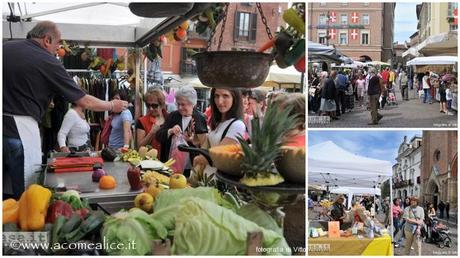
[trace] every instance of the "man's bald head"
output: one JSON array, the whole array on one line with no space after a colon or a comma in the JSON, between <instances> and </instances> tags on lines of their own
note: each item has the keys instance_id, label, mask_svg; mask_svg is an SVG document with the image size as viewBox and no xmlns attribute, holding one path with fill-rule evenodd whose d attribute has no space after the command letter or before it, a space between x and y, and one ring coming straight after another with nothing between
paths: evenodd
<instances>
[{"instance_id":1,"label":"man's bald head","mask_svg":"<svg viewBox=\"0 0 460 258\"><path fill-rule=\"evenodd\" d=\"M28 32L27 37L28 39L32 39L36 41L51 54L55 54L56 50L61 43L61 34L55 23L50 21L42 21L38 23Z\"/></svg>"}]
</instances>

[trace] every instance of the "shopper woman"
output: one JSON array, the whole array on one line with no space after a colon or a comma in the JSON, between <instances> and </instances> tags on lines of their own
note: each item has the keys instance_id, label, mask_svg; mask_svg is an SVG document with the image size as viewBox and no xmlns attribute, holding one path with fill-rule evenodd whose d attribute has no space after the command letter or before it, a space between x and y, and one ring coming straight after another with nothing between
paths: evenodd
<instances>
[{"instance_id":1,"label":"shopper woman","mask_svg":"<svg viewBox=\"0 0 460 258\"><path fill-rule=\"evenodd\" d=\"M246 133L246 127L243 121L243 104L240 91L236 89L219 89L213 88L211 91L211 107L212 113L210 126L211 130L207 138L207 142L204 147L212 147L220 145L238 144L238 140L237 137L245 137ZM205 166L208 164L207 160L202 156L200 155L195 158L193 163L194 167L198 165Z\"/></svg>"},{"instance_id":2,"label":"shopper woman","mask_svg":"<svg viewBox=\"0 0 460 258\"><path fill-rule=\"evenodd\" d=\"M111 128L112 126L111 132L109 138L109 147L116 149L125 148L129 148L131 139L132 138L131 125L133 122L133 118L131 113L128 108L120 113L113 113L112 115ZM117 100L122 100L127 101L127 94L123 91L119 91L117 90L113 92L112 99Z\"/></svg>"},{"instance_id":3,"label":"shopper woman","mask_svg":"<svg viewBox=\"0 0 460 258\"><path fill-rule=\"evenodd\" d=\"M174 135L178 136L182 134L184 138L188 143L188 144L199 148L206 140L206 135L208 131L206 122L206 118L204 114L195 109L197 102L197 94L194 88L190 86L182 86L176 93L175 97L178 110L171 112L166 119L164 124L160 128L156 134L156 139L161 145L161 161L166 162L169 158L172 140ZM190 160L185 160L187 164L183 164L187 171L184 173L187 177L190 167Z\"/></svg>"},{"instance_id":4,"label":"shopper woman","mask_svg":"<svg viewBox=\"0 0 460 258\"><path fill-rule=\"evenodd\" d=\"M136 122L136 129L137 147L149 145L156 149L160 155L161 160L161 143L154 137L164 123L166 118L168 114L166 110L165 97L162 91L158 88L152 88L154 87L148 89L144 97L144 101L147 109L147 114L139 118Z\"/></svg>"},{"instance_id":5,"label":"shopper woman","mask_svg":"<svg viewBox=\"0 0 460 258\"><path fill-rule=\"evenodd\" d=\"M75 103L71 103L73 104L64 117L62 124L57 136L60 149L61 152L69 152L73 151L78 152L87 151L91 149L91 144L89 136L90 132L90 127L86 120L83 107Z\"/></svg>"}]
</instances>

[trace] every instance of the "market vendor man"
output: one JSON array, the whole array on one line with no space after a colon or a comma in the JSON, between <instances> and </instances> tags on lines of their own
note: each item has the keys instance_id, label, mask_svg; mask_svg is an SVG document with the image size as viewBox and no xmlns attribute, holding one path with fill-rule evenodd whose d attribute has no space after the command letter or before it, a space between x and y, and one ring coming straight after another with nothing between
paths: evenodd
<instances>
[{"instance_id":1,"label":"market vendor man","mask_svg":"<svg viewBox=\"0 0 460 258\"><path fill-rule=\"evenodd\" d=\"M3 196L18 198L27 186L36 182L37 172L41 170L41 145L39 128L38 124L42 119L52 98L56 94L64 96L69 101L90 110L120 112L128 106L127 101L115 100L108 102L86 94L80 89L66 71L63 65L55 56L56 51L61 43L61 34L55 23L48 21L43 21L38 23L28 32L26 40L8 41L3 44Z\"/></svg>"},{"instance_id":2,"label":"market vendor man","mask_svg":"<svg viewBox=\"0 0 460 258\"><path fill-rule=\"evenodd\" d=\"M343 195L339 195L334 203L333 203L331 211L331 217L333 221L339 221L340 225L340 227L343 223L343 222L347 215L346 214L344 203L345 202L345 198Z\"/></svg>"}]
</instances>

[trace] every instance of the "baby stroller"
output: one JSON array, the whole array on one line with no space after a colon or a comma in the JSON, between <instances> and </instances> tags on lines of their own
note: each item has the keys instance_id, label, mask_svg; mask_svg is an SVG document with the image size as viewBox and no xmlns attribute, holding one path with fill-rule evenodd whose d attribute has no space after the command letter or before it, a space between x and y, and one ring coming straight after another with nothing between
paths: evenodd
<instances>
[{"instance_id":1,"label":"baby stroller","mask_svg":"<svg viewBox=\"0 0 460 258\"><path fill-rule=\"evenodd\" d=\"M449 235L450 234L449 229L446 225L443 224L438 221L437 217L432 217L434 218L428 218L431 220L430 233L428 239L427 237L427 242L434 243L432 244L436 244L441 248L448 247L449 249L452 245L452 241Z\"/></svg>"},{"instance_id":2,"label":"baby stroller","mask_svg":"<svg viewBox=\"0 0 460 258\"><path fill-rule=\"evenodd\" d=\"M392 87L388 89L388 96L387 101L388 105L398 105L396 98L395 90L394 87Z\"/></svg>"}]
</instances>

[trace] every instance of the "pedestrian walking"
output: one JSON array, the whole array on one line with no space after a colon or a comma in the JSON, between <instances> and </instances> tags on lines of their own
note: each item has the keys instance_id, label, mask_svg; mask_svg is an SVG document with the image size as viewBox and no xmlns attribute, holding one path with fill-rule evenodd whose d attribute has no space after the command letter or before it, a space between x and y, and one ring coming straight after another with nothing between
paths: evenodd
<instances>
[{"instance_id":1,"label":"pedestrian walking","mask_svg":"<svg viewBox=\"0 0 460 258\"><path fill-rule=\"evenodd\" d=\"M438 208L440 212L440 218L444 218L444 211L445 207L446 207L444 202L441 200L440 204L439 202Z\"/></svg>"},{"instance_id":2,"label":"pedestrian walking","mask_svg":"<svg viewBox=\"0 0 460 258\"><path fill-rule=\"evenodd\" d=\"M401 216L403 213L403 211L400 206L400 199L395 198L393 201L392 209L393 227L393 238L396 239L396 236L400 229L400 220Z\"/></svg>"},{"instance_id":3,"label":"pedestrian walking","mask_svg":"<svg viewBox=\"0 0 460 258\"><path fill-rule=\"evenodd\" d=\"M362 73L356 81L357 88L357 92L359 104L362 108L363 104L365 90L365 87L366 81Z\"/></svg>"},{"instance_id":4,"label":"pedestrian walking","mask_svg":"<svg viewBox=\"0 0 460 258\"><path fill-rule=\"evenodd\" d=\"M398 81L399 79L400 88L402 99L407 101L409 100L408 85L408 79L407 75L403 69L399 75Z\"/></svg>"},{"instance_id":5,"label":"pedestrian walking","mask_svg":"<svg viewBox=\"0 0 460 258\"><path fill-rule=\"evenodd\" d=\"M321 103L320 108L321 112L331 117L331 119L337 120L339 119L336 114L336 104L337 106L336 99L336 88L335 83L336 71L332 71L329 78L325 79L324 86L321 92Z\"/></svg>"},{"instance_id":6,"label":"pedestrian walking","mask_svg":"<svg viewBox=\"0 0 460 258\"><path fill-rule=\"evenodd\" d=\"M341 116L340 115L345 113L346 109L346 90L347 92L349 82L347 77L344 73L343 71L339 71L338 75L336 77L336 86L337 92L336 90L337 95L336 102L336 112L337 116Z\"/></svg>"},{"instance_id":7,"label":"pedestrian walking","mask_svg":"<svg viewBox=\"0 0 460 258\"><path fill-rule=\"evenodd\" d=\"M425 219L424 209L418 205L418 199L415 197L411 197L410 202L411 205L404 210L403 218L406 220L404 231L406 238L404 248L404 255L410 255L410 251L412 246L414 246L416 255L421 256L421 231L424 224L424 217Z\"/></svg>"},{"instance_id":8,"label":"pedestrian walking","mask_svg":"<svg viewBox=\"0 0 460 258\"><path fill-rule=\"evenodd\" d=\"M378 113L379 97L381 93L381 85L382 83L379 77L377 76L375 68L371 68L370 73L371 73L371 77L369 81L368 93L369 99L369 108L371 116L371 122L368 123L368 125L377 125L379 121L384 116Z\"/></svg>"},{"instance_id":9,"label":"pedestrian walking","mask_svg":"<svg viewBox=\"0 0 460 258\"><path fill-rule=\"evenodd\" d=\"M430 73L427 71L423 77L422 80L422 86L424 94L424 98L423 103L429 102L429 104L432 104L431 87L430 79L429 77Z\"/></svg>"}]
</instances>

